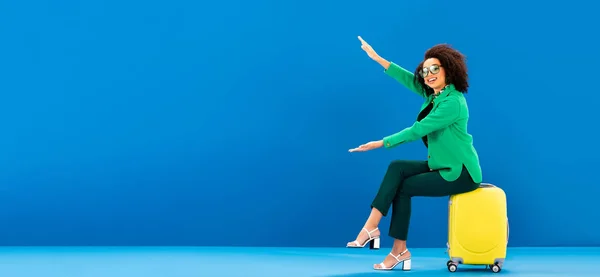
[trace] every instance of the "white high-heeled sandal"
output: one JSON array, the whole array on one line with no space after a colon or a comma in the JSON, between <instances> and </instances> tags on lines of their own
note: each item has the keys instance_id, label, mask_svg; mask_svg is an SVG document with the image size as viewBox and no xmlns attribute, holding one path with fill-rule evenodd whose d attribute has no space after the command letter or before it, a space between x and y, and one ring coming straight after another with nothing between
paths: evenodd
<instances>
[{"instance_id":1,"label":"white high-heeled sandal","mask_svg":"<svg viewBox=\"0 0 600 277\"><path fill-rule=\"evenodd\" d=\"M411 258L402 259L401 261L400 257L403 255L409 250L407 249L401 253L397 256L390 252L389 256L390 255L396 259L396 263L390 267L388 269L383 262L379 263L380 268L374 267L375 270L391 270L397 266L398 264L402 263L402 270L407 271L411 270Z\"/></svg>"},{"instance_id":2,"label":"white high-heeled sandal","mask_svg":"<svg viewBox=\"0 0 600 277\"><path fill-rule=\"evenodd\" d=\"M372 237L371 234L372 233L378 230L378 228L372 229L374 230L369 231L365 228L362 228L362 230L366 231L369 237L363 244L359 244L358 240L351 241L349 245L346 246L349 248L363 248L368 243L370 243L370 249L379 249L380 247L380 236Z\"/></svg>"}]
</instances>

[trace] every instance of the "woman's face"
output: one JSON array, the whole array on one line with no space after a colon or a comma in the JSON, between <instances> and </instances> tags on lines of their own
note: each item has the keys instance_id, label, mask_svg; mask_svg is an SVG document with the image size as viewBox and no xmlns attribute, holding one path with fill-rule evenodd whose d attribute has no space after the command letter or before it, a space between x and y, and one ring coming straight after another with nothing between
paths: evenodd
<instances>
[{"instance_id":1,"label":"woman's face","mask_svg":"<svg viewBox=\"0 0 600 277\"><path fill-rule=\"evenodd\" d=\"M445 75L445 71L441 64L439 60L435 58L428 58L424 63L420 73L421 77L424 78L424 82L435 91L439 91L445 87L446 85Z\"/></svg>"}]
</instances>

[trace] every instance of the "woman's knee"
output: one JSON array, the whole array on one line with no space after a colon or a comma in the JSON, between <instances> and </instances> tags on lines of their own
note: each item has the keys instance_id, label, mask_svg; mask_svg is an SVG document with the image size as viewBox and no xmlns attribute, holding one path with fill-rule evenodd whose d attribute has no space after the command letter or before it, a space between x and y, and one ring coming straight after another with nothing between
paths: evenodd
<instances>
[{"instance_id":1,"label":"woman's knee","mask_svg":"<svg viewBox=\"0 0 600 277\"><path fill-rule=\"evenodd\" d=\"M393 201L393 203L397 203L402 201L406 201L410 200L411 196L410 194L406 193L406 191L402 188L400 188L395 195Z\"/></svg>"}]
</instances>

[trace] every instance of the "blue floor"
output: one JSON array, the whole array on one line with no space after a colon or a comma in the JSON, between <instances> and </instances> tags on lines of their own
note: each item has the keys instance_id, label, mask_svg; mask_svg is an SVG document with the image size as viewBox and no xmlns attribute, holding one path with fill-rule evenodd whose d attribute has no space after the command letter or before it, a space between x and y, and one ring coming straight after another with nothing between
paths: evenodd
<instances>
[{"instance_id":1,"label":"blue floor","mask_svg":"<svg viewBox=\"0 0 600 277\"><path fill-rule=\"evenodd\" d=\"M354 277L381 276L387 274L414 276L525 276L529 277L538 276L600 276L599 270L600 248L510 248L508 257L502 272L496 274L480 266L460 266L457 273L448 272L445 265L447 257L443 249L411 249L413 257L412 271L408 272L397 270L390 272L377 272L372 270L372 264L380 262L389 249L374 250L364 249L328 248L190 248L66 248L6 247L0 249L0 276L15 277L98 277L154 277L158 276L173 277L211 277L222 276L226 277L275 276L293 277L304 276L335 276Z\"/></svg>"}]
</instances>

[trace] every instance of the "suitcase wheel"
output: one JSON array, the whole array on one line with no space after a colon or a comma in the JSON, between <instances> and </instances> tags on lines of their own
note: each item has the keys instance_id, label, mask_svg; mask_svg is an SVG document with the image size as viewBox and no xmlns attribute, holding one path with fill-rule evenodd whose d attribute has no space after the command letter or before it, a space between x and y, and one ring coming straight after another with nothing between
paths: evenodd
<instances>
[{"instance_id":1,"label":"suitcase wheel","mask_svg":"<svg viewBox=\"0 0 600 277\"><path fill-rule=\"evenodd\" d=\"M447 263L448 270L451 272L456 272L458 268L458 265L452 261L450 259ZM486 268L489 267L493 273L498 273L502 270L501 269L500 265L496 264L492 264L490 265L486 265Z\"/></svg>"},{"instance_id":2,"label":"suitcase wheel","mask_svg":"<svg viewBox=\"0 0 600 277\"><path fill-rule=\"evenodd\" d=\"M490 265L490 270L491 268L492 272L497 273L501 271L501 267L497 264L492 264L494 265Z\"/></svg>"}]
</instances>

